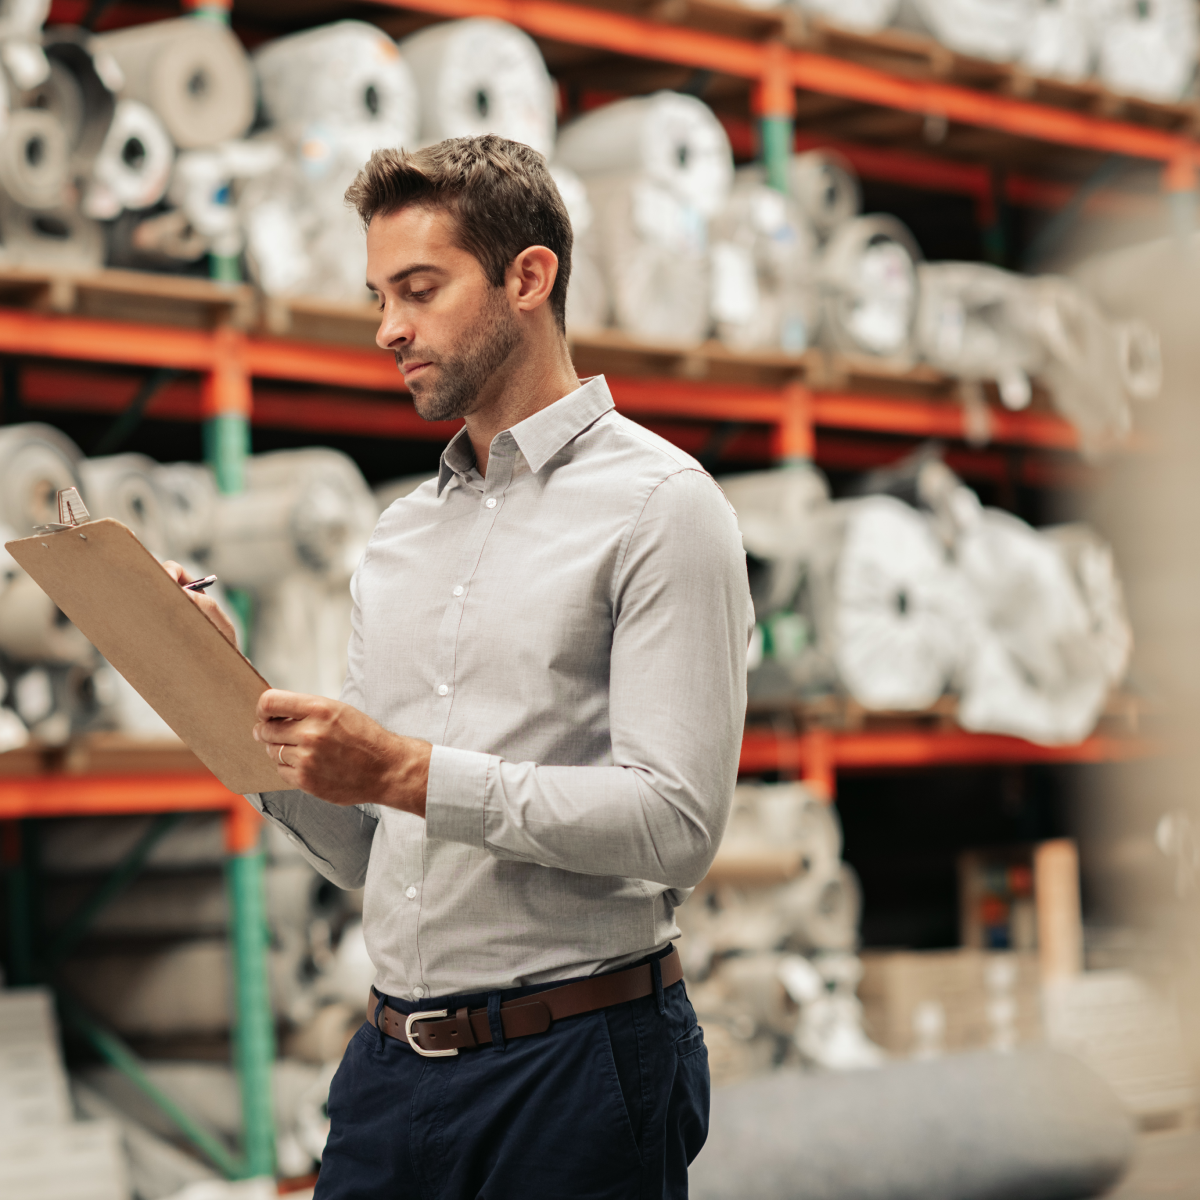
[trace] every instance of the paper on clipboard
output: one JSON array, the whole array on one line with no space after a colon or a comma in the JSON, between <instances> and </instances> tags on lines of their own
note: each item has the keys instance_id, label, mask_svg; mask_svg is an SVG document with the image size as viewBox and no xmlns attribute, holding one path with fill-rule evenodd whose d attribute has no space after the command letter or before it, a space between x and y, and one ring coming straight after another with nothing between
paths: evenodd
<instances>
[{"instance_id":1,"label":"paper on clipboard","mask_svg":"<svg viewBox=\"0 0 1200 1200\"><path fill-rule=\"evenodd\" d=\"M114 519L98 519L6 543L6 549L110 663L152 707L227 789L239 794L286 789L261 744L251 738L258 698L270 685L202 613L126 526Z\"/></svg>"}]
</instances>

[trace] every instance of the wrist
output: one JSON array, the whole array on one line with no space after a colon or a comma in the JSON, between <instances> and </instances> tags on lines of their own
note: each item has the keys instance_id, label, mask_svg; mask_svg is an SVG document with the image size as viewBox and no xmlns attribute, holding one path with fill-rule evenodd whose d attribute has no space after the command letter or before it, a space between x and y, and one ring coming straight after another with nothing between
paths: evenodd
<instances>
[{"instance_id":1,"label":"wrist","mask_svg":"<svg viewBox=\"0 0 1200 1200\"><path fill-rule=\"evenodd\" d=\"M389 774L388 783L379 801L383 804L424 818L425 814L430 764L433 747L430 743L409 737L398 737L399 747Z\"/></svg>"}]
</instances>

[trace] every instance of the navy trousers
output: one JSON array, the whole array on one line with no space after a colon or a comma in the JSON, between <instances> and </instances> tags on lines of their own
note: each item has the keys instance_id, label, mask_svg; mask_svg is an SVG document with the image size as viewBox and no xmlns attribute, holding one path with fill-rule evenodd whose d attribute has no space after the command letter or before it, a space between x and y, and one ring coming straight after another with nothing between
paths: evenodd
<instances>
[{"instance_id":1,"label":"navy trousers","mask_svg":"<svg viewBox=\"0 0 1200 1200\"><path fill-rule=\"evenodd\" d=\"M454 1058L425 1058L365 1022L353 1037L331 1085L328 1108L332 1124L313 1200L687 1200L687 1169L708 1136L709 1078L706 1046L682 981L642 999L555 1022L547 1032L462 1052ZM441 998L421 1004L387 1001L397 1011L490 1007L495 1037L499 1002L546 989L530 987L483 995Z\"/></svg>"}]
</instances>

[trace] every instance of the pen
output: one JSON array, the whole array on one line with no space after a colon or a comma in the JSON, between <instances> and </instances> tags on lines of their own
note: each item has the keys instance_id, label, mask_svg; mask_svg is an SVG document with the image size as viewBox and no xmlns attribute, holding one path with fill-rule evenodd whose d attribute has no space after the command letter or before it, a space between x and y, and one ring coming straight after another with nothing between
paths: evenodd
<instances>
[{"instance_id":1,"label":"pen","mask_svg":"<svg viewBox=\"0 0 1200 1200\"><path fill-rule=\"evenodd\" d=\"M205 577L183 585L183 589L198 592L202 592L217 581L217 575L212 574Z\"/></svg>"}]
</instances>

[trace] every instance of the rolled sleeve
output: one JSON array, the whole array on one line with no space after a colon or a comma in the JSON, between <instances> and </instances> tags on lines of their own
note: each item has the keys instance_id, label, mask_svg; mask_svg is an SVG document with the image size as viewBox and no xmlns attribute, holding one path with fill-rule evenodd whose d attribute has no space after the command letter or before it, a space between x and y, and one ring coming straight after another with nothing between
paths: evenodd
<instances>
[{"instance_id":1,"label":"rolled sleeve","mask_svg":"<svg viewBox=\"0 0 1200 1200\"><path fill-rule=\"evenodd\" d=\"M457 842L480 849L485 849L485 811L489 774L501 761L493 755L435 745L431 755L426 800L426 837Z\"/></svg>"}]
</instances>

